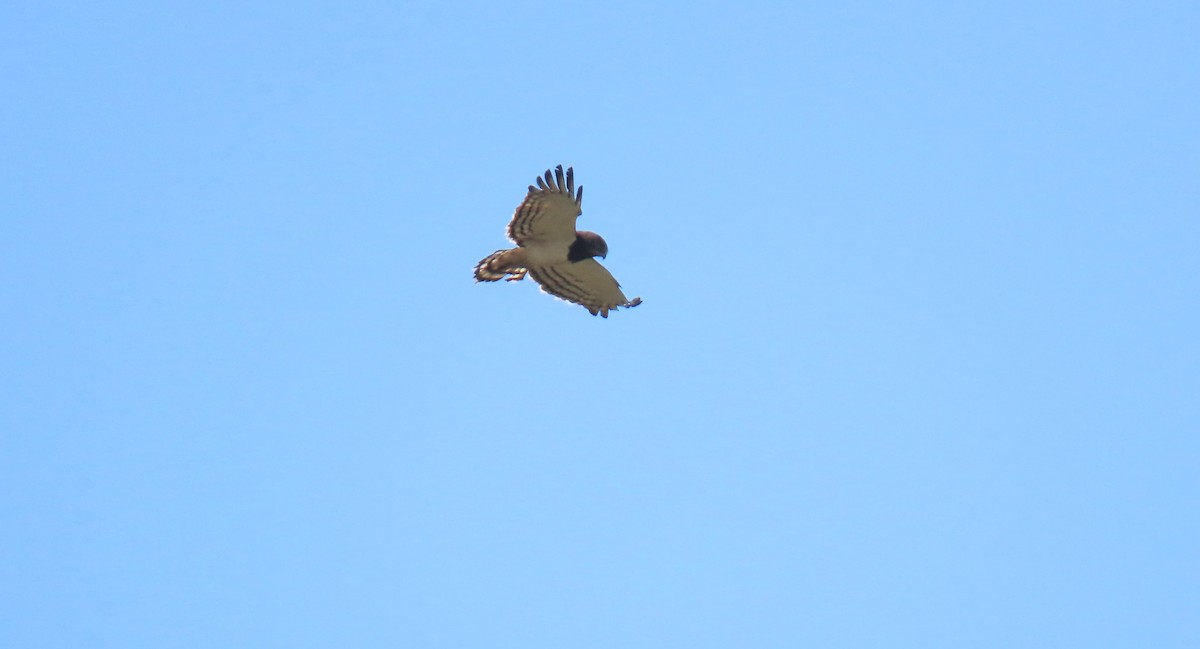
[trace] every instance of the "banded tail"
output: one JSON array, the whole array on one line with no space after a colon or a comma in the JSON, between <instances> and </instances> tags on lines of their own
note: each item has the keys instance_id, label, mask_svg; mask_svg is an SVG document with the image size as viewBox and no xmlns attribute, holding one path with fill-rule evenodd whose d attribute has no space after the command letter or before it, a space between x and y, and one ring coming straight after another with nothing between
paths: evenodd
<instances>
[{"instance_id":1,"label":"banded tail","mask_svg":"<svg viewBox=\"0 0 1200 649\"><path fill-rule=\"evenodd\" d=\"M474 275L477 282L482 281L492 282L506 278L506 275L513 275L507 280L512 281L523 279L526 270L523 266L524 251L520 248L498 250L481 260L474 269Z\"/></svg>"}]
</instances>

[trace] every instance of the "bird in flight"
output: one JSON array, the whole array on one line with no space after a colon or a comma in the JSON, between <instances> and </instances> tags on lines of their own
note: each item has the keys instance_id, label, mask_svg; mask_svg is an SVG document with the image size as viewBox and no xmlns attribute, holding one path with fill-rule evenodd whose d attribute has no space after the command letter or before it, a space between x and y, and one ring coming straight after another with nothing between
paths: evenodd
<instances>
[{"instance_id":1,"label":"bird in flight","mask_svg":"<svg viewBox=\"0 0 1200 649\"><path fill-rule=\"evenodd\" d=\"M575 230L576 221L581 212L583 187L575 188L573 168L568 168L565 173L559 164L552 175L550 170L536 180L537 186L529 185L526 198L517 208L507 228L507 237L517 244L516 248L498 250L480 261L473 270L476 281L519 281L529 274L547 294L584 306L591 314L607 318L609 312L621 307L632 308L642 303L640 296L628 301L610 272L594 258L606 258L608 247L604 239L594 232Z\"/></svg>"}]
</instances>

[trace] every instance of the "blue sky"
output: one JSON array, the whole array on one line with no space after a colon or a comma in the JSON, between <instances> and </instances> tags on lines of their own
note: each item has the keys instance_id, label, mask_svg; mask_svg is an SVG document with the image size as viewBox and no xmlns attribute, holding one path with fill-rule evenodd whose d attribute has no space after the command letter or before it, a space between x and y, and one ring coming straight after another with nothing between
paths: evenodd
<instances>
[{"instance_id":1,"label":"blue sky","mask_svg":"<svg viewBox=\"0 0 1200 649\"><path fill-rule=\"evenodd\" d=\"M1200 341L1200 11L1194 3L603 3L8 3L0 11L0 68L8 91L0 105L0 363L0 645L15 647L1199 647ZM504 244L504 226L534 176L561 162L587 187L580 227L602 233L611 248L606 264L641 306L603 319L539 293L531 282L475 285L473 263Z\"/></svg>"}]
</instances>

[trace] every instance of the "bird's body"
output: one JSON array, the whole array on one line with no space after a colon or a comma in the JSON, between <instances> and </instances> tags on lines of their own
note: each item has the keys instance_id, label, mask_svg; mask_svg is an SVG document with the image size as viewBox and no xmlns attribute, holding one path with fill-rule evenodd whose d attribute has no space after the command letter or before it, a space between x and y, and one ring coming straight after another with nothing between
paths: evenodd
<instances>
[{"instance_id":1,"label":"bird's body","mask_svg":"<svg viewBox=\"0 0 1200 649\"><path fill-rule=\"evenodd\" d=\"M495 251L475 266L475 281L522 280L528 272L547 294L584 306L590 313L607 318L609 310L640 305L641 298L628 300L613 277L594 257L606 257L608 248L604 239L594 232L575 230L575 221L581 213L582 186L575 190L573 168L568 168L564 174L561 164L555 169L553 177L548 169L537 181L538 187L529 186L526 198L517 208L507 228L507 235L518 247Z\"/></svg>"},{"instance_id":2,"label":"bird's body","mask_svg":"<svg viewBox=\"0 0 1200 649\"><path fill-rule=\"evenodd\" d=\"M560 242L555 242L538 245L522 246L515 249L523 252L524 262L521 267L538 267L556 264L569 257L570 244L564 244Z\"/></svg>"}]
</instances>

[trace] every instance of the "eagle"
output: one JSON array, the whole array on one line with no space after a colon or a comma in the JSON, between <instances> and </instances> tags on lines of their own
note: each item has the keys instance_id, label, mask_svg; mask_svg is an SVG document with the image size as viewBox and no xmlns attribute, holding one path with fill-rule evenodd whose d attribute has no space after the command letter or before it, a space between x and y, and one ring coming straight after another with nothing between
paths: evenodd
<instances>
[{"instance_id":1,"label":"eagle","mask_svg":"<svg viewBox=\"0 0 1200 649\"><path fill-rule=\"evenodd\" d=\"M537 186L530 185L525 199L517 208L507 228L507 235L518 247L499 250L482 259L474 268L475 282L520 281L529 273L545 293L584 307L592 314L607 318L609 313L621 307L631 308L641 304L641 298L627 299L611 273L594 258L606 258L608 247L604 239L594 232L576 230L576 219L582 212L583 187L575 187L573 168L557 165L552 176L550 169L536 179Z\"/></svg>"}]
</instances>

